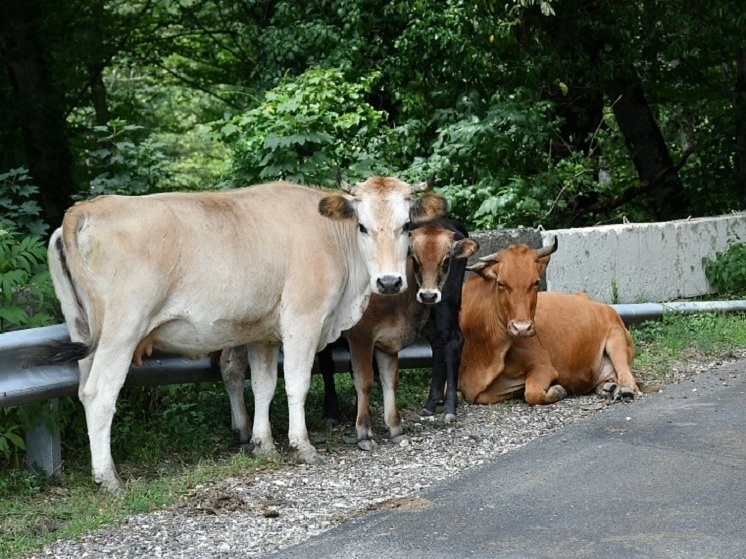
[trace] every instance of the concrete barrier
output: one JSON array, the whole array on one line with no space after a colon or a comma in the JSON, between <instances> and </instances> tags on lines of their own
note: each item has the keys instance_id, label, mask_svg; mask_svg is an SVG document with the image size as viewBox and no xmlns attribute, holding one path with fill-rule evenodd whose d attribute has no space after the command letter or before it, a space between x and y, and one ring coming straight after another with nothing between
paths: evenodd
<instances>
[{"instance_id":1,"label":"concrete barrier","mask_svg":"<svg viewBox=\"0 0 746 559\"><path fill-rule=\"evenodd\" d=\"M596 300L608 303L638 303L652 301L668 301L705 295L712 292L702 267L702 257L712 258L716 252L724 251L732 241L746 241L746 212L728 215L658 223L626 224L547 231L540 233L546 245L555 234L559 240L559 248L547 270L547 286L549 290L566 292L585 291Z\"/></svg>"}]
</instances>

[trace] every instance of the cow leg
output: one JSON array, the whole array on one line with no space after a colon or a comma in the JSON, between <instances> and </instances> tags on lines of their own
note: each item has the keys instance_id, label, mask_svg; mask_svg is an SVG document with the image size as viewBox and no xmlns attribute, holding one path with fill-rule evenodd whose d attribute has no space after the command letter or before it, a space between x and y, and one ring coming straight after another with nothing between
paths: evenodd
<instances>
[{"instance_id":1,"label":"cow leg","mask_svg":"<svg viewBox=\"0 0 746 559\"><path fill-rule=\"evenodd\" d=\"M305 403L310 387L312 370L318 336L312 336L307 329L297 330L301 326L294 322L295 331L285 329L284 340L284 373L289 415L289 423L288 434L290 446L295 449L295 459L298 463L311 464L322 464L324 460L309 441L305 417Z\"/></svg>"},{"instance_id":2,"label":"cow leg","mask_svg":"<svg viewBox=\"0 0 746 559\"><path fill-rule=\"evenodd\" d=\"M383 394L384 412L384 420L390 431L390 438L391 442L397 444L403 441L405 437L401 423L401 418L396 402L396 391L398 387L399 374L398 355L394 354L390 354L376 350L375 355L379 371L379 376Z\"/></svg>"},{"instance_id":3,"label":"cow leg","mask_svg":"<svg viewBox=\"0 0 746 559\"><path fill-rule=\"evenodd\" d=\"M247 346L249 363L251 371L251 382L254 399L254 423L251 441L254 445L253 453L258 456L274 457L278 454L273 440L269 416L270 405L277 385L277 364L280 345L272 343L252 343Z\"/></svg>"},{"instance_id":4,"label":"cow leg","mask_svg":"<svg viewBox=\"0 0 746 559\"><path fill-rule=\"evenodd\" d=\"M220 356L220 370L230 401L232 424L232 429L237 435L241 449L247 451L251 450L251 422L245 406L244 391L244 384L248 363L248 350L246 344L230 349L224 349Z\"/></svg>"},{"instance_id":5,"label":"cow leg","mask_svg":"<svg viewBox=\"0 0 746 559\"><path fill-rule=\"evenodd\" d=\"M443 419L445 423L455 422L456 418L458 399L457 387L458 383L458 376L463 339L460 329L456 329L445 345L445 358L446 380L445 402Z\"/></svg>"},{"instance_id":6,"label":"cow leg","mask_svg":"<svg viewBox=\"0 0 746 559\"><path fill-rule=\"evenodd\" d=\"M567 391L560 384L551 384L556 381L558 377L557 371L552 368L543 368L541 369L534 369L527 372L525 382L525 400L529 405L546 404L555 403L563 399L567 396Z\"/></svg>"},{"instance_id":7,"label":"cow leg","mask_svg":"<svg viewBox=\"0 0 746 559\"><path fill-rule=\"evenodd\" d=\"M332 343L317 354L324 385L324 402L323 417L328 426L336 426L339 421L339 406L334 377L335 375L335 367L332 350Z\"/></svg>"},{"instance_id":8,"label":"cow leg","mask_svg":"<svg viewBox=\"0 0 746 559\"><path fill-rule=\"evenodd\" d=\"M429 397L420 415L431 415L434 411L437 400L444 400L444 412L442 418L445 423L455 422L458 402L458 376L464 339L458 323L458 305L445 300L434 307L424 332L433 350L433 377Z\"/></svg>"},{"instance_id":9,"label":"cow leg","mask_svg":"<svg viewBox=\"0 0 746 559\"><path fill-rule=\"evenodd\" d=\"M368 451L372 450L377 444L373 435L369 410L369 401L374 382L373 359L373 345L370 340L351 337L348 339L350 350L353 378L356 390L357 402L356 432L359 449Z\"/></svg>"},{"instance_id":10,"label":"cow leg","mask_svg":"<svg viewBox=\"0 0 746 559\"><path fill-rule=\"evenodd\" d=\"M84 407L90 446L93 477L95 483L112 492L122 491L123 483L116 470L111 453L111 429L118 396L127 376L133 352L137 344L136 339L123 350L121 345L102 339L94 355L89 373L85 381L79 388L79 397Z\"/></svg>"},{"instance_id":11,"label":"cow leg","mask_svg":"<svg viewBox=\"0 0 746 559\"><path fill-rule=\"evenodd\" d=\"M627 398L634 398L640 391L632 374L631 368L631 364L634 354L634 347L633 342L628 330L621 324L616 327L612 328L606 342L605 351L615 371L618 385L612 392L612 399Z\"/></svg>"},{"instance_id":12,"label":"cow leg","mask_svg":"<svg viewBox=\"0 0 746 559\"><path fill-rule=\"evenodd\" d=\"M435 317L435 312L431 312L430 317L423 330L423 334L431 346L433 358L433 364L430 390L426 401L419 413L420 417L429 417L435 414L437 406L443 403L443 398L446 387L447 377L445 358L445 353L443 350L442 342L436 328Z\"/></svg>"}]
</instances>

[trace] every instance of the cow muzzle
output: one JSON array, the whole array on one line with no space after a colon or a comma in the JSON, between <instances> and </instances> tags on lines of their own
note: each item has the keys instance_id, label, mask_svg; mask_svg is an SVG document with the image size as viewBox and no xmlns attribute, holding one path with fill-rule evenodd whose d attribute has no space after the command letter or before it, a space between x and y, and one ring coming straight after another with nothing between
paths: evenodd
<instances>
[{"instance_id":1,"label":"cow muzzle","mask_svg":"<svg viewBox=\"0 0 746 559\"><path fill-rule=\"evenodd\" d=\"M441 292L438 290L434 290L420 289L417 294L417 299L420 303L427 304L435 304L441 302Z\"/></svg>"},{"instance_id":2,"label":"cow muzzle","mask_svg":"<svg viewBox=\"0 0 746 559\"><path fill-rule=\"evenodd\" d=\"M535 328L533 320L511 320L508 324L508 332L511 337L530 337L535 335Z\"/></svg>"},{"instance_id":3,"label":"cow muzzle","mask_svg":"<svg viewBox=\"0 0 746 559\"><path fill-rule=\"evenodd\" d=\"M377 278L375 284L377 289L377 293L385 295L391 295L400 293L404 288L404 282L402 276L392 275L385 275Z\"/></svg>"}]
</instances>

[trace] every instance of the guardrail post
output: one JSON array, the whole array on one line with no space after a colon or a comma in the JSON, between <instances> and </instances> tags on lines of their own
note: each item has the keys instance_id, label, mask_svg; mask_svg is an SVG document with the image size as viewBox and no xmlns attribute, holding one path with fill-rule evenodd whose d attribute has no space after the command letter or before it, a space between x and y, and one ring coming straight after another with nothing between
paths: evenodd
<instances>
[{"instance_id":1,"label":"guardrail post","mask_svg":"<svg viewBox=\"0 0 746 559\"><path fill-rule=\"evenodd\" d=\"M42 417L38 417L33 425L27 425L25 438L27 465L32 472L50 477L61 475L62 462L61 457L61 440L59 426L52 426ZM58 408L58 398L53 398L50 402L50 406L55 412Z\"/></svg>"}]
</instances>

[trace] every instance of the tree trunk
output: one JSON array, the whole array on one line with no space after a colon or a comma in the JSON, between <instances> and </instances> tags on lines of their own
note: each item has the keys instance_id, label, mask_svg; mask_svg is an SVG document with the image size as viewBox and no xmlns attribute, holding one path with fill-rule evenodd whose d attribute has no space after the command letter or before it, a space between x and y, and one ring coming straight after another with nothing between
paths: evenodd
<instances>
[{"instance_id":1,"label":"tree trunk","mask_svg":"<svg viewBox=\"0 0 746 559\"><path fill-rule=\"evenodd\" d=\"M607 85L607 90L617 122L632 156L635 167L642 183L649 186L648 193L655 217L660 221L688 217L691 205L674 165L664 139L645 96L642 86L636 77L618 76Z\"/></svg>"},{"instance_id":2,"label":"tree trunk","mask_svg":"<svg viewBox=\"0 0 746 559\"><path fill-rule=\"evenodd\" d=\"M60 223L65 210L72 205L77 188L72 178L72 159L66 135L62 98L56 95L44 63L45 49L40 31L41 19L41 4L39 0L6 1L0 23L0 46L18 107L26 154L26 162L34 182L40 189L41 202L48 221L54 228Z\"/></svg>"},{"instance_id":3,"label":"tree trunk","mask_svg":"<svg viewBox=\"0 0 746 559\"><path fill-rule=\"evenodd\" d=\"M738 191L739 206L741 210L746 210L746 49L742 49L739 53L738 68L738 72L735 87L735 114L736 136L736 155L735 159L736 175L736 184Z\"/></svg>"}]
</instances>

